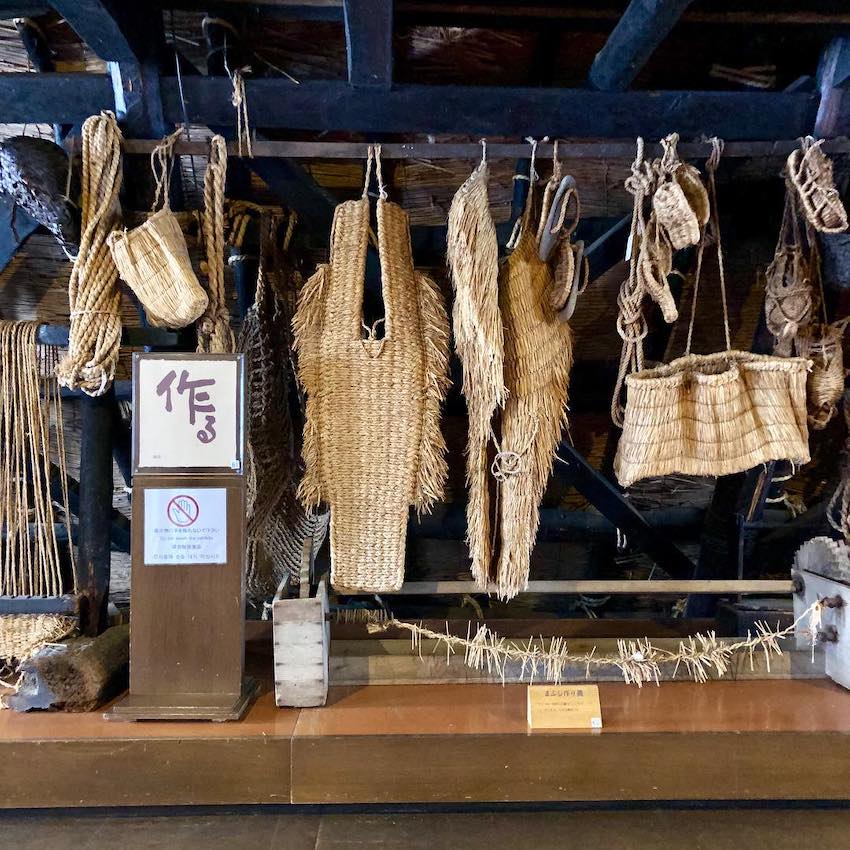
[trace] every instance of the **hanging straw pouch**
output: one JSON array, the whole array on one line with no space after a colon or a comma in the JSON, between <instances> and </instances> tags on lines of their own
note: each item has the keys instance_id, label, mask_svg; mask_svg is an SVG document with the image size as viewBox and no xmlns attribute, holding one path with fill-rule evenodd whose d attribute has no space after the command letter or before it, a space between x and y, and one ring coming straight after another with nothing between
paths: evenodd
<instances>
[{"instance_id":1,"label":"hanging straw pouch","mask_svg":"<svg viewBox=\"0 0 850 850\"><path fill-rule=\"evenodd\" d=\"M170 172L173 160L173 147L181 132L177 131L155 148L151 155L151 164L156 180L156 191L152 213L142 225L132 230L114 231L108 240L113 259L121 277L135 294L145 310L149 323L157 327L180 328L189 325L202 315L208 304L208 298L193 270L183 232L169 205Z\"/></svg>"},{"instance_id":2,"label":"hanging straw pouch","mask_svg":"<svg viewBox=\"0 0 850 850\"><path fill-rule=\"evenodd\" d=\"M726 351L701 356L690 352L700 274L706 237L701 238L694 284L694 294L685 355L665 365L626 376L627 399L623 428L614 464L617 479L624 488L643 478L673 474L712 476L735 474L771 460L787 459L801 464L809 461L808 434L806 415L806 379L810 362L803 358L785 358L732 350L728 318L722 250L716 200L715 173L720 150L718 141L707 165L714 235L717 245Z\"/></svg>"},{"instance_id":3,"label":"hanging straw pouch","mask_svg":"<svg viewBox=\"0 0 850 850\"><path fill-rule=\"evenodd\" d=\"M665 231L673 248L677 250L698 244L701 232L698 212L704 217L707 205L701 197L696 212L689 201L689 195L696 198L698 178L694 181L693 172L682 168L676 149L679 135L674 133L662 140L662 145L664 152L660 162L660 172L661 178L652 198L652 206L659 224Z\"/></svg>"}]
</instances>

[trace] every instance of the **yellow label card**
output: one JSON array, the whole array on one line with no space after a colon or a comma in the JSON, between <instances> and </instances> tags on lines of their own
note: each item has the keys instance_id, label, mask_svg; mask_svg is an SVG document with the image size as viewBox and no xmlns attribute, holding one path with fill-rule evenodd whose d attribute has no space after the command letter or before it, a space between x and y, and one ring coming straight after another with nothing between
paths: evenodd
<instances>
[{"instance_id":1,"label":"yellow label card","mask_svg":"<svg viewBox=\"0 0 850 850\"><path fill-rule=\"evenodd\" d=\"M598 686L591 684L568 684L560 685L545 684L541 685L529 685L527 707L529 729L602 729L602 718Z\"/></svg>"}]
</instances>

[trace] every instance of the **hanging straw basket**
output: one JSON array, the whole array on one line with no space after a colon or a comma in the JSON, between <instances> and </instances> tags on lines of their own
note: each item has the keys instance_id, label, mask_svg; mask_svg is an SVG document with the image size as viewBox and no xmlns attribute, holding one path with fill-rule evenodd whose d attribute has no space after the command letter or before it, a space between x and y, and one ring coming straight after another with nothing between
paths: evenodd
<instances>
[{"instance_id":1,"label":"hanging straw basket","mask_svg":"<svg viewBox=\"0 0 850 850\"><path fill-rule=\"evenodd\" d=\"M706 235L701 238L685 355L666 365L635 372L625 378L627 397L622 433L613 468L623 488L643 478L674 474L717 476L741 472L771 460L785 459L801 464L809 461L806 403L806 380L810 363L807 359L778 357L731 350L731 343L715 179L722 144L716 139L708 165L711 218L710 225L717 250L726 350L711 354L693 355L690 351Z\"/></svg>"},{"instance_id":2,"label":"hanging straw basket","mask_svg":"<svg viewBox=\"0 0 850 850\"><path fill-rule=\"evenodd\" d=\"M107 241L120 276L137 296L145 310L149 323L157 327L180 328L189 325L202 315L208 304L208 297L194 273L182 229L168 204L168 188L171 165L171 150L178 134L174 134L157 147L152 155L152 165L157 181L157 191L154 206L162 201L162 208L155 212L140 226L132 230L114 231Z\"/></svg>"},{"instance_id":3,"label":"hanging straw basket","mask_svg":"<svg viewBox=\"0 0 850 850\"><path fill-rule=\"evenodd\" d=\"M771 460L789 459L798 464L809 462L806 404L806 383L809 361L803 358L781 358L738 351L727 351L706 355L690 354L659 367L630 375L626 377L627 399L624 426L614 465L618 480L624 488L643 478L673 474L709 476L735 474Z\"/></svg>"}]
</instances>

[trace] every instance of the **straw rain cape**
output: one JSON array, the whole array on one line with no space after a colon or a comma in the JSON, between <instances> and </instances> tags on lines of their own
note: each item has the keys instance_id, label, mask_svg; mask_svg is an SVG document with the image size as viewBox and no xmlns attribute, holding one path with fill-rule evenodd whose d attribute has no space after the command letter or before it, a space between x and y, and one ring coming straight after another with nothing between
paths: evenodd
<instances>
[{"instance_id":1,"label":"straw rain cape","mask_svg":"<svg viewBox=\"0 0 850 850\"><path fill-rule=\"evenodd\" d=\"M539 523L539 508L552 467L562 428L566 424L569 376L572 363L572 337L569 324L559 321L547 295L552 285L552 274L548 265L539 259L535 235L531 219L534 202L532 185L523 218L522 230L516 247L501 270L499 299L504 323L504 349L505 382L508 393L501 421L499 452L492 467L498 483L500 545L496 570L496 590L501 599L510 599L525 588L528 580L530 561Z\"/></svg>"},{"instance_id":2,"label":"straw rain cape","mask_svg":"<svg viewBox=\"0 0 850 850\"><path fill-rule=\"evenodd\" d=\"M299 375L308 395L303 450L306 469L298 494L306 508L325 502L331 507L331 579L335 588L376 592L396 591L403 582L407 520L411 505L421 512L442 496L446 474L445 443L439 427L440 406L448 387L448 319L441 294L432 280L413 269L407 214L387 199L381 180L379 150L374 155L381 196L377 203L377 233L385 314L383 338L373 328L363 333L363 293L369 226L369 202L365 187L362 199L343 203L336 208L332 230L330 262L318 269L302 290L294 323ZM374 152L370 148L366 181L367 188Z\"/></svg>"},{"instance_id":3,"label":"straw rain cape","mask_svg":"<svg viewBox=\"0 0 850 850\"><path fill-rule=\"evenodd\" d=\"M488 490L490 480L488 454L492 417L505 402L503 355L504 343L502 322L498 300L498 246L496 232L490 211L487 188L489 172L485 158L455 194L448 216L447 259L455 292L453 323L456 349L463 366L463 389L468 411L468 432L466 472L469 491L467 511L468 541L473 579L481 585L487 585L493 555Z\"/></svg>"}]
</instances>

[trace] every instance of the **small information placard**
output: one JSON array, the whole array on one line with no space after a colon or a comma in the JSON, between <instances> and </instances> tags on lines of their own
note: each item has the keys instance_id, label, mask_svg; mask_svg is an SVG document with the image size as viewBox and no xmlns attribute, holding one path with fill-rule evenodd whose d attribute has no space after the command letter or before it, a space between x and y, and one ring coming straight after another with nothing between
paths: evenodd
<instances>
[{"instance_id":1,"label":"small information placard","mask_svg":"<svg viewBox=\"0 0 850 850\"><path fill-rule=\"evenodd\" d=\"M242 355L138 354L134 356L134 409L135 471L165 472L170 470L223 471L242 472Z\"/></svg>"},{"instance_id":2,"label":"small information placard","mask_svg":"<svg viewBox=\"0 0 850 850\"><path fill-rule=\"evenodd\" d=\"M598 686L591 684L567 684L557 685L528 685L528 700L527 705L528 725L530 729L602 729L602 718Z\"/></svg>"},{"instance_id":3,"label":"small information placard","mask_svg":"<svg viewBox=\"0 0 850 850\"><path fill-rule=\"evenodd\" d=\"M149 488L144 491L144 565L227 564L227 523L226 492L224 488Z\"/></svg>"}]
</instances>

